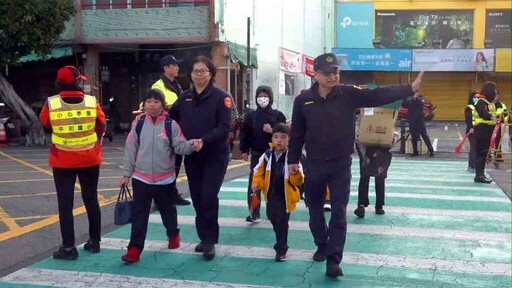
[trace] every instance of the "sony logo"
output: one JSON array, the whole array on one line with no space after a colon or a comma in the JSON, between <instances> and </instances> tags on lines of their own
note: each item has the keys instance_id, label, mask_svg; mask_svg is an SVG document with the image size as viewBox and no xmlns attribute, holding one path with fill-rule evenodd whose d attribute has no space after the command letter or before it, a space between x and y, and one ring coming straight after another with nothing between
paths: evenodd
<instances>
[{"instance_id":1,"label":"sony logo","mask_svg":"<svg viewBox=\"0 0 512 288\"><path fill-rule=\"evenodd\" d=\"M503 16L503 13L488 13L489 16Z\"/></svg>"}]
</instances>

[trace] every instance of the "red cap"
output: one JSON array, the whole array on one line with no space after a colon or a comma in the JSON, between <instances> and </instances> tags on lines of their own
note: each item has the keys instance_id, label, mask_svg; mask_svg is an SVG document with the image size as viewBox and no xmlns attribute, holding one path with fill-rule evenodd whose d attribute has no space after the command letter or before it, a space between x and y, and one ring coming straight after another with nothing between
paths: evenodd
<instances>
[{"instance_id":1,"label":"red cap","mask_svg":"<svg viewBox=\"0 0 512 288\"><path fill-rule=\"evenodd\" d=\"M62 85L71 84L75 83L76 80L81 79L87 82L88 78L81 74L79 70L76 67L72 66L65 66L61 68L60 68L57 73L57 82Z\"/></svg>"}]
</instances>

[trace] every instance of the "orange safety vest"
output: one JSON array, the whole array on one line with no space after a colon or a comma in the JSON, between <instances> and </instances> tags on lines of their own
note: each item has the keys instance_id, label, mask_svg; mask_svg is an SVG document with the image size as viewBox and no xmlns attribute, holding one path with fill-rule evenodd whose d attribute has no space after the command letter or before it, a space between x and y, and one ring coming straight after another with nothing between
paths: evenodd
<instances>
[{"instance_id":1,"label":"orange safety vest","mask_svg":"<svg viewBox=\"0 0 512 288\"><path fill-rule=\"evenodd\" d=\"M85 95L81 103L74 104L70 104L63 101L60 95L56 95L48 98L48 106L50 113L50 121L52 128L52 143L57 148L61 150L72 151L82 151L90 149L94 147L97 140L97 135L95 132L95 127L97 115L97 104L95 96Z\"/></svg>"}]
</instances>

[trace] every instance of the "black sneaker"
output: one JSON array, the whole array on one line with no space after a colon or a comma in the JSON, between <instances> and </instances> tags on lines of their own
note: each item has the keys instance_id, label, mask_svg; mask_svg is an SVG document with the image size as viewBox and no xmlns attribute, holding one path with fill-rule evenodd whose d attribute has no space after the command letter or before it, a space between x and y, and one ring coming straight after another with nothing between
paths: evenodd
<instances>
[{"instance_id":1,"label":"black sneaker","mask_svg":"<svg viewBox=\"0 0 512 288\"><path fill-rule=\"evenodd\" d=\"M53 257L54 259L65 260L77 260L78 256L78 252L76 248L77 247L68 248L60 247L59 250L53 253Z\"/></svg>"},{"instance_id":2,"label":"black sneaker","mask_svg":"<svg viewBox=\"0 0 512 288\"><path fill-rule=\"evenodd\" d=\"M190 205L191 203L190 201L185 199L178 193L177 192L177 196L176 194L174 201L175 200L176 205L183 206Z\"/></svg>"},{"instance_id":3,"label":"black sneaker","mask_svg":"<svg viewBox=\"0 0 512 288\"><path fill-rule=\"evenodd\" d=\"M317 262L322 262L326 260L326 249L325 245L319 245L317 248L317 249L313 256L313 260Z\"/></svg>"},{"instance_id":4,"label":"black sneaker","mask_svg":"<svg viewBox=\"0 0 512 288\"><path fill-rule=\"evenodd\" d=\"M365 209L364 205L360 205L354 210L354 214L359 218L364 218L365 216Z\"/></svg>"},{"instance_id":5,"label":"black sneaker","mask_svg":"<svg viewBox=\"0 0 512 288\"><path fill-rule=\"evenodd\" d=\"M487 178L483 175L479 175L474 178L474 182L479 183L484 183L489 184L493 181Z\"/></svg>"},{"instance_id":6,"label":"black sneaker","mask_svg":"<svg viewBox=\"0 0 512 288\"><path fill-rule=\"evenodd\" d=\"M385 213L384 208L383 210L383 206L375 206L375 213L379 215L384 215Z\"/></svg>"},{"instance_id":7,"label":"black sneaker","mask_svg":"<svg viewBox=\"0 0 512 288\"><path fill-rule=\"evenodd\" d=\"M92 253L99 253L100 251L100 243L95 241L88 240L83 246L84 250L88 251Z\"/></svg>"},{"instance_id":8,"label":"black sneaker","mask_svg":"<svg viewBox=\"0 0 512 288\"><path fill-rule=\"evenodd\" d=\"M286 259L286 254L284 253L276 253L275 260L277 262L284 262Z\"/></svg>"},{"instance_id":9,"label":"black sneaker","mask_svg":"<svg viewBox=\"0 0 512 288\"><path fill-rule=\"evenodd\" d=\"M419 156L419 153L417 152L413 152L411 155L411 157L415 157Z\"/></svg>"},{"instance_id":10,"label":"black sneaker","mask_svg":"<svg viewBox=\"0 0 512 288\"><path fill-rule=\"evenodd\" d=\"M212 260L215 256L215 248L214 244L204 244L202 245L203 251L203 257L207 260Z\"/></svg>"},{"instance_id":11,"label":"black sneaker","mask_svg":"<svg viewBox=\"0 0 512 288\"><path fill-rule=\"evenodd\" d=\"M204 244L200 243L197 245L196 246L194 250L195 252L199 253L203 252L203 245Z\"/></svg>"},{"instance_id":12,"label":"black sneaker","mask_svg":"<svg viewBox=\"0 0 512 288\"><path fill-rule=\"evenodd\" d=\"M339 265L335 259L329 258L326 263L326 276L334 278L341 276L343 276L343 274L342 270Z\"/></svg>"},{"instance_id":13,"label":"black sneaker","mask_svg":"<svg viewBox=\"0 0 512 288\"><path fill-rule=\"evenodd\" d=\"M250 215L246 217L246 222L249 222L254 223L258 222L260 217L258 216L252 216Z\"/></svg>"},{"instance_id":14,"label":"black sneaker","mask_svg":"<svg viewBox=\"0 0 512 288\"><path fill-rule=\"evenodd\" d=\"M435 153L434 155L434 151L430 151L429 154L430 157L434 157Z\"/></svg>"}]
</instances>

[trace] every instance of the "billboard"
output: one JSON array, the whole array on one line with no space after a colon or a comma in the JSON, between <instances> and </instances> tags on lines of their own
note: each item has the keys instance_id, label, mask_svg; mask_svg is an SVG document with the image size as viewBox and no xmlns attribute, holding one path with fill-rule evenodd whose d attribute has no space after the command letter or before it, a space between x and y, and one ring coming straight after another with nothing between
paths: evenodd
<instances>
[{"instance_id":1,"label":"billboard","mask_svg":"<svg viewBox=\"0 0 512 288\"><path fill-rule=\"evenodd\" d=\"M422 49L420 50L413 50L413 55L412 70L415 71L494 71L494 49Z\"/></svg>"},{"instance_id":2,"label":"billboard","mask_svg":"<svg viewBox=\"0 0 512 288\"><path fill-rule=\"evenodd\" d=\"M381 40L382 48L434 48L449 49L456 48L460 49L473 47L473 28L474 10L469 10L375 10L375 38Z\"/></svg>"},{"instance_id":3,"label":"billboard","mask_svg":"<svg viewBox=\"0 0 512 288\"><path fill-rule=\"evenodd\" d=\"M486 10L486 23L485 40L492 40L491 47L496 48L511 48L511 17L512 9L495 9L491 10Z\"/></svg>"},{"instance_id":4,"label":"billboard","mask_svg":"<svg viewBox=\"0 0 512 288\"><path fill-rule=\"evenodd\" d=\"M373 14L374 8L373 3L336 3L336 27L337 47L344 48L373 48Z\"/></svg>"},{"instance_id":5,"label":"billboard","mask_svg":"<svg viewBox=\"0 0 512 288\"><path fill-rule=\"evenodd\" d=\"M412 67L412 51L407 49L353 49L333 48L332 51L336 56L340 65L340 70L373 71L411 71Z\"/></svg>"}]
</instances>

